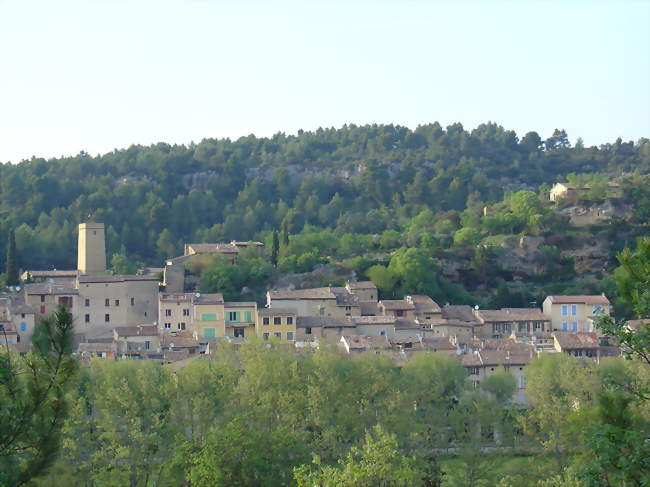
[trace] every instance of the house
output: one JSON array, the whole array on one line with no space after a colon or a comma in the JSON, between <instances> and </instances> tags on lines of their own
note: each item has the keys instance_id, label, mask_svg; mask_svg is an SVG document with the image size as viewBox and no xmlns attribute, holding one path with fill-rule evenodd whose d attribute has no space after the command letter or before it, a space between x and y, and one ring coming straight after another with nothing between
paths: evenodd
<instances>
[{"instance_id":1,"label":"house","mask_svg":"<svg viewBox=\"0 0 650 487\"><path fill-rule=\"evenodd\" d=\"M453 337L464 339L468 339L474 336L474 324L467 322L458 320L439 318L441 319L434 319L425 323L421 323L421 332L424 337L436 338Z\"/></svg>"},{"instance_id":2,"label":"house","mask_svg":"<svg viewBox=\"0 0 650 487\"><path fill-rule=\"evenodd\" d=\"M386 316L401 317L411 319L415 319L415 305L411 302L403 299L401 300L381 300L378 304L378 308L381 315Z\"/></svg>"},{"instance_id":3,"label":"house","mask_svg":"<svg viewBox=\"0 0 650 487\"><path fill-rule=\"evenodd\" d=\"M158 319L158 278L154 276L130 275L105 275L106 265L104 225L101 223L81 223L78 228L78 259L76 271L56 271L58 275L48 275L49 271L29 271L31 276L40 276L47 280L38 283L26 284L22 291L23 301L34 309L37 318L55 311L59 305L68 306L73 316L76 332L90 336L104 334L117 326L126 326L144 322L152 322Z\"/></svg>"},{"instance_id":4,"label":"house","mask_svg":"<svg viewBox=\"0 0 650 487\"><path fill-rule=\"evenodd\" d=\"M359 302L372 302L376 303L378 299L378 289L372 281L368 281L352 282L348 281L345 286L347 290L350 294L354 294L358 299Z\"/></svg>"},{"instance_id":5,"label":"house","mask_svg":"<svg viewBox=\"0 0 650 487\"><path fill-rule=\"evenodd\" d=\"M329 287L294 290L272 290L267 293L267 308L276 307L286 309L295 309L299 316L320 316L333 317L360 316L360 310L359 299L345 287Z\"/></svg>"},{"instance_id":6,"label":"house","mask_svg":"<svg viewBox=\"0 0 650 487\"><path fill-rule=\"evenodd\" d=\"M202 293L197 293L193 295L193 311L192 309L193 324L192 328L196 337L200 343L207 343L208 340L226 336L224 299L222 293L212 293L208 294Z\"/></svg>"},{"instance_id":7,"label":"house","mask_svg":"<svg viewBox=\"0 0 650 487\"><path fill-rule=\"evenodd\" d=\"M442 309L433 299L425 295L407 295L404 300L414 306L414 317L423 323L427 323L433 320L442 318Z\"/></svg>"},{"instance_id":8,"label":"house","mask_svg":"<svg viewBox=\"0 0 650 487\"><path fill-rule=\"evenodd\" d=\"M598 362L600 359L600 345L598 335L593 332L588 332L566 333L559 332L553 333L554 341L554 347L557 352L567 353L576 357L582 357L594 359Z\"/></svg>"},{"instance_id":9,"label":"house","mask_svg":"<svg viewBox=\"0 0 650 487\"><path fill-rule=\"evenodd\" d=\"M474 313L480 326L475 326L474 331L476 336L484 338L493 338L508 337L513 332L530 334L551 331L551 318L535 308L506 308L499 310L475 310Z\"/></svg>"},{"instance_id":10,"label":"house","mask_svg":"<svg viewBox=\"0 0 650 487\"><path fill-rule=\"evenodd\" d=\"M199 355L199 341L195 338L193 333L188 331L182 331L180 332L176 332L166 333L161 336L160 343L160 348L166 358L170 356L169 352L184 352L184 354L188 356ZM179 360L179 357L174 357L174 360Z\"/></svg>"},{"instance_id":11,"label":"house","mask_svg":"<svg viewBox=\"0 0 650 487\"><path fill-rule=\"evenodd\" d=\"M224 302L225 337L244 339L255 335L257 318L257 302Z\"/></svg>"},{"instance_id":12,"label":"house","mask_svg":"<svg viewBox=\"0 0 650 487\"><path fill-rule=\"evenodd\" d=\"M200 255L205 254L214 255L218 254L232 264L234 264L239 253L239 248L237 245L230 243L201 243L197 244L185 244L183 257L188 257L194 255Z\"/></svg>"},{"instance_id":13,"label":"house","mask_svg":"<svg viewBox=\"0 0 650 487\"><path fill-rule=\"evenodd\" d=\"M321 316L297 316L296 325L296 342L313 342L321 340L330 342L337 343L343 335L352 335L357 334L357 325L348 318L340 318Z\"/></svg>"},{"instance_id":14,"label":"house","mask_svg":"<svg viewBox=\"0 0 650 487\"><path fill-rule=\"evenodd\" d=\"M189 330L194 331L193 322L194 322L193 303L194 293L160 293L158 303L158 322L160 333L168 333Z\"/></svg>"},{"instance_id":15,"label":"house","mask_svg":"<svg viewBox=\"0 0 650 487\"><path fill-rule=\"evenodd\" d=\"M114 349L114 345L111 339L110 341L90 342L83 342L78 345L76 352L77 355L84 359L89 359L93 357L104 358L115 358Z\"/></svg>"},{"instance_id":16,"label":"house","mask_svg":"<svg viewBox=\"0 0 650 487\"><path fill-rule=\"evenodd\" d=\"M0 324L7 325L11 325L18 335L17 341L28 344L31 343L31 337L34 331L35 323L35 312L33 308L23 301L20 295L9 295L0 298Z\"/></svg>"},{"instance_id":17,"label":"house","mask_svg":"<svg viewBox=\"0 0 650 487\"><path fill-rule=\"evenodd\" d=\"M387 337L381 336L370 336L348 335L343 335L340 340L340 346L344 349L346 353L351 355L371 351L374 353L379 354L384 351L389 351L391 347Z\"/></svg>"},{"instance_id":18,"label":"house","mask_svg":"<svg viewBox=\"0 0 650 487\"><path fill-rule=\"evenodd\" d=\"M457 355L457 346L453 343L449 337L423 337L419 340L424 351L444 353L451 355Z\"/></svg>"},{"instance_id":19,"label":"house","mask_svg":"<svg viewBox=\"0 0 650 487\"><path fill-rule=\"evenodd\" d=\"M588 188L581 187L571 184L567 182L559 182L552 186L550 191L549 196L550 201L558 201L562 199L574 196L577 196L586 192Z\"/></svg>"},{"instance_id":20,"label":"house","mask_svg":"<svg viewBox=\"0 0 650 487\"><path fill-rule=\"evenodd\" d=\"M258 310L257 316L256 331L258 336L265 340L273 339L285 342L292 342L296 340L297 322L297 310L289 308L284 309L280 308L266 308Z\"/></svg>"},{"instance_id":21,"label":"house","mask_svg":"<svg viewBox=\"0 0 650 487\"><path fill-rule=\"evenodd\" d=\"M17 345L20 340L20 336L17 331L14 327L10 322L6 322L0 321L0 345Z\"/></svg>"},{"instance_id":22,"label":"house","mask_svg":"<svg viewBox=\"0 0 650 487\"><path fill-rule=\"evenodd\" d=\"M579 332L589 332L598 331L595 323L598 317L610 315L611 305L605 294L600 295L574 296L548 296L544 301L542 307L544 314L551 317L552 331Z\"/></svg>"},{"instance_id":23,"label":"house","mask_svg":"<svg viewBox=\"0 0 650 487\"><path fill-rule=\"evenodd\" d=\"M80 271L74 270L26 270L21 276L21 280L35 283L44 282L49 282L59 284L71 284L76 278Z\"/></svg>"},{"instance_id":24,"label":"house","mask_svg":"<svg viewBox=\"0 0 650 487\"><path fill-rule=\"evenodd\" d=\"M142 325L115 327L113 330L113 339L115 355L118 357L129 357L131 356L141 358L139 352L154 353L160 354L162 359L161 343L157 325L153 324L142 324Z\"/></svg>"},{"instance_id":25,"label":"house","mask_svg":"<svg viewBox=\"0 0 650 487\"><path fill-rule=\"evenodd\" d=\"M524 353L513 353L508 350L489 350L485 349L469 354L461 355L461 365L469 372L469 379L477 389L484 380L496 372L502 367L513 375L516 381L516 390L512 397L513 402L520 404L525 404L525 390L526 386L525 369L532 359L533 353L532 349Z\"/></svg>"}]
</instances>

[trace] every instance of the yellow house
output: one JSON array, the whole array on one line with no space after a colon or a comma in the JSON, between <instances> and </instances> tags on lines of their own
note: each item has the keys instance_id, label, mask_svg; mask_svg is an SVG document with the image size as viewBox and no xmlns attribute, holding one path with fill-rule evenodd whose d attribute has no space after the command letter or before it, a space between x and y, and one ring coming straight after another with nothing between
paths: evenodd
<instances>
[{"instance_id":1,"label":"yellow house","mask_svg":"<svg viewBox=\"0 0 650 487\"><path fill-rule=\"evenodd\" d=\"M542 306L544 314L551 317L552 331L577 332L593 332L598 330L595 327L595 322L598 317L610 314L611 303L603 293L602 295L582 296L548 296L544 301Z\"/></svg>"},{"instance_id":2,"label":"yellow house","mask_svg":"<svg viewBox=\"0 0 650 487\"><path fill-rule=\"evenodd\" d=\"M257 316L257 302L224 302L225 332L224 336L242 339L255 335Z\"/></svg>"},{"instance_id":3,"label":"yellow house","mask_svg":"<svg viewBox=\"0 0 650 487\"><path fill-rule=\"evenodd\" d=\"M297 310L289 308L265 308L258 311L258 318L256 326L257 335L265 340L275 339L285 342L291 342L295 341L296 337Z\"/></svg>"},{"instance_id":4,"label":"yellow house","mask_svg":"<svg viewBox=\"0 0 650 487\"><path fill-rule=\"evenodd\" d=\"M222 294L216 293L214 294L199 294L194 297L193 305L194 333L196 338L200 341L204 339L208 339L221 338L226 336L224 303Z\"/></svg>"}]
</instances>

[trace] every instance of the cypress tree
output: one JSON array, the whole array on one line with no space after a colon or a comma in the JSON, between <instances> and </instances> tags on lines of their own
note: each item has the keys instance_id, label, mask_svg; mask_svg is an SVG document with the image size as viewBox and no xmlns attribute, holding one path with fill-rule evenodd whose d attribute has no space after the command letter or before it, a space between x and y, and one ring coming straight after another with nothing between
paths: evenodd
<instances>
[{"instance_id":1,"label":"cypress tree","mask_svg":"<svg viewBox=\"0 0 650 487\"><path fill-rule=\"evenodd\" d=\"M274 230L273 233L272 244L271 257L271 261L274 266L277 267L279 251L279 238L277 230Z\"/></svg>"},{"instance_id":2,"label":"cypress tree","mask_svg":"<svg viewBox=\"0 0 650 487\"><path fill-rule=\"evenodd\" d=\"M18 285L20 281L19 282L18 268L16 260L16 251L15 234L13 228L9 233L6 260L6 284L10 286Z\"/></svg>"},{"instance_id":3,"label":"cypress tree","mask_svg":"<svg viewBox=\"0 0 650 487\"><path fill-rule=\"evenodd\" d=\"M286 221L286 219L283 223L282 228L282 243L286 248L289 244L289 240L288 225Z\"/></svg>"}]
</instances>

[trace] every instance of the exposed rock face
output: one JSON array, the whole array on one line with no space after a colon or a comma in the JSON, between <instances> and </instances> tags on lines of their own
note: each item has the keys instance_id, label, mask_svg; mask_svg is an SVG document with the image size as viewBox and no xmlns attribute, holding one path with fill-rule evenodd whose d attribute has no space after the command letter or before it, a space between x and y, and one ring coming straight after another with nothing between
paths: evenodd
<instances>
[{"instance_id":1,"label":"exposed rock face","mask_svg":"<svg viewBox=\"0 0 650 487\"><path fill-rule=\"evenodd\" d=\"M593 238L588 238L583 241L581 246L565 250L561 252L561 257L566 258L572 258L574 262L575 273L580 274L602 272L606 271L611 264L611 259L609 247L606 242Z\"/></svg>"},{"instance_id":2,"label":"exposed rock face","mask_svg":"<svg viewBox=\"0 0 650 487\"><path fill-rule=\"evenodd\" d=\"M570 206L559 210L558 213L569 217L570 224L574 226L586 226L603 223L615 218L627 218L632 214L632 209L622 204L618 201L607 199L603 203L597 204Z\"/></svg>"},{"instance_id":3,"label":"exposed rock face","mask_svg":"<svg viewBox=\"0 0 650 487\"><path fill-rule=\"evenodd\" d=\"M319 265L311 272L295 274L289 274L281 276L271 287L271 289L301 289L313 287L321 287L336 282L355 279L355 273L330 265L324 265Z\"/></svg>"}]
</instances>

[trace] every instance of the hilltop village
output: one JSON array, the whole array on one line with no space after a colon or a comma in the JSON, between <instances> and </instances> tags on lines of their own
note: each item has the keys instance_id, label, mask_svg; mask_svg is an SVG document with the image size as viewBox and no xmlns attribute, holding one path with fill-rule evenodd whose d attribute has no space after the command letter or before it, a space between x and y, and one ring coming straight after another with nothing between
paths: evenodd
<instances>
[{"instance_id":1,"label":"hilltop village","mask_svg":"<svg viewBox=\"0 0 650 487\"><path fill-rule=\"evenodd\" d=\"M595 361L620 353L598 330L595 319L610 314L611 304L605 295L583 296L547 296L541 308L509 308L490 310L470 306L436 302L432 296L406 295L402 299L380 300L377 287L371 281L347 282L345 286L304 289L272 289L267 292L265 306L261 307L255 302L229 302L219 293L185 292L185 265L193 259L219 254L234 265L241 248L263 248L261 242L246 242L185 244L184 255L166 261L163 269L146 269L136 275L111 275L107 273L104 224L88 222L78 226L78 265L76 270L25 271L22 276L23 285L0 300L0 319L4 332L2 342L24 353L29 349L31 336L38 320L62 305L70 310L74 319L76 355L85 360L91 357L110 359L145 359L173 362L213 355L221 345L239 347L252 340L261 340L298 349L314 349L326 344L335 345L345 354L352 356L365 352L388 355L400 366L416 353L429 351L446 353L458 359L476 386L501 367L510 371L517 379L518 391L513 399L525 403L525 367L535 356L545 353L565 353Z\"/></svg>"}]
</instances>

